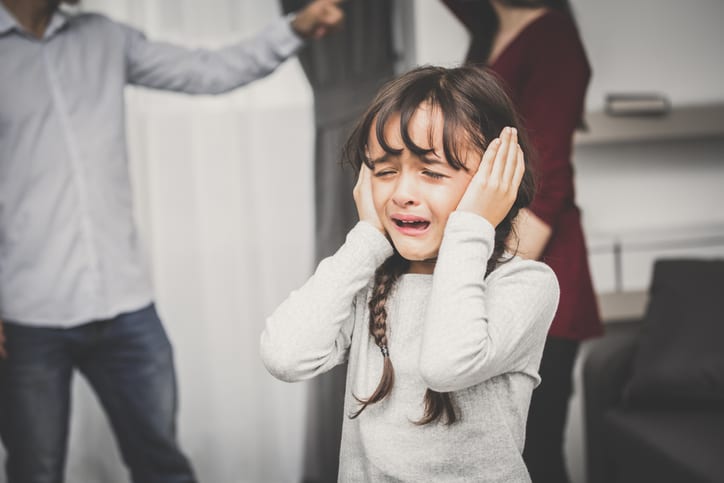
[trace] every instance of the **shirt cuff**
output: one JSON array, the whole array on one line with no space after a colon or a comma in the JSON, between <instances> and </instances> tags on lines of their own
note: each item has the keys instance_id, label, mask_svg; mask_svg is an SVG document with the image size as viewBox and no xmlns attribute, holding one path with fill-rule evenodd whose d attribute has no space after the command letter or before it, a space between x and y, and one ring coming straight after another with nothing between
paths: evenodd
<instances>
[{"instance_id":1,"label":"shirt cuff","mask_svg":"<svg viewBox=\"0 0 724 483\"><path fill-rule=\"evenodd\" d=\"M447 222L446 231L454 233L470 233L475 234L485 239L494 240L495 234L495 229L487 219L477 214L467 211L455 211L450 214Z\"/></svg>"},{"instance_id":2,"label":"shirt cuff","mask_svg":"<svg viewBox=\"0 0 724 483\"><path fill-rule=\"evenodd\" d=\"M304 45L304 39L297 35L291 26L291 21L295 18L296 13L290 13L270 25L269 30L269 38L275 47L274 49L280 57L285 58L292 56Z\"/></svg>"},{"instance_id":3,"label":"shirt cuff","mask_svg":"<svg viewBox=\"0 0 724 483\"><path fill-rule=\"evenodd\" d=\"M363 221L359 221L348 234L346 240L345 245L362 257L371 257L374 266L378 267L388 258L393 255L393 247L389 240L376 228L370 223Z\"/></svg>"},{"instance_id":4,"label":"shirt cuff","mask_svg":"<svg viewBox=\"0 0 724 483\"><path fill-rule=\"evenodd\" d=\"M440 257L445 252L453 250L454 255L449 253L448 256L452 256L462 263L477 262L486 263L492 254L495 246L495 229L489 221L480 215L465 211L455 211L450 214L447 222L440 252Z\"/></svg>"}]
</instances>

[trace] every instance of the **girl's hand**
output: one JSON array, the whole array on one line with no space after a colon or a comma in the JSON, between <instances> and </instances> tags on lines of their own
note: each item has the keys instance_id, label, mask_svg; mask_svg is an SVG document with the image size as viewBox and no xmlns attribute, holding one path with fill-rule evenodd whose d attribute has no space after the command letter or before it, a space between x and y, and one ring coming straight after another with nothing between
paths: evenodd
<instances>
[{"instance_id":1,"label":"girl's hand","mask_svg":"<svg viewBox=\"0 0 724 483\"><path fill-rule=\"evenodd\" d=\"M485 151L477 171L473 176L457 207L458 210L472 212L484 217L495 227L504 219L512 206L517 196L518 189L524 173L524 155L517 141L517 132L515 128L505 127L501 133L500 138L493 140Z\"/></svg>"},{"instance_id":2,"label":"girl's hand","mask_svg":"<svg viewBox=\"0 0 724 483\"><path fill-rule=\"evenodd\" d=\"M367 222L373 225L385 235L385 231L374 207L372 196L371 181L372 173L368 165L362 164L357 182L353 190L353 196L358 212L359 220Z\"/></svg>"}]
</instances>

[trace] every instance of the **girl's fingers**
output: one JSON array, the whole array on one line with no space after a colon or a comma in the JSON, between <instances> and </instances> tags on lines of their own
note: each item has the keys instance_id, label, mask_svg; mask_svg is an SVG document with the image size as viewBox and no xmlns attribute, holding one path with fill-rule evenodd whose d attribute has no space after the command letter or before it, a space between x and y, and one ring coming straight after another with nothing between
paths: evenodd
<instances>
[{"instance_id":1,"label":"girl's fingers","mask_svg":"<svg viewBox=\"0 0 724 483\"><path fill-rule=\"evenodd\" d=\"M487 148L483 154L483 156L475 176L481 179L486 179L489 177L492 167L493 162L500 147L501 143L500 139L496 138L489 143Z\"/></svg>"},{"instance_id":2,"label":"girl's fingers","mask_svg":"<svg viewBox=\"0 0 724 483\"><path fill-rule=\"evenodd\" d=\"M520 149L518 142L517 128L512 128L512 131L509 148L502 175L501 184L505 187L510 187L510 181L514 172L517 162L518 153Z\"/></svg>"},{"instance_id":3,"label":"girl's fingers","mask_svg":"<svg viewBox=\"0 0 724 483\"><path fill-rule=\"evenodd\" d=\"M516 193L521 182L525 171L525 160L523 151L519 147L518 154L516 163L516 167L513 176L513 186Z\"/></svg>"},{"instance_id":4,"label":"girl's fingers","mask_svg":"<svg viewBox=\"0 0 724 483\"><path fill-rule=\"evenodd\" d=\"M370 169L367 165L363 163L360 169L360 173L357 182L357 186L361 187L362 186L366 183L369 178L369 175Z\"/></svg>"},{"instance_id":5,"label":"girl's fingers","mask_svg":"<svg viewBox=\"0 0 724 483\"><path fill-rule=\"evenodd\" d=\"M364 192L367 188L365 186L370 183L368 181L370 169L363 163L360 168L360 171L355 185L353 189L353 195L355 202L359 204L363 200Z\"/></svg>"},{"instance_id":6,"label":"girl's fingers","mask_svg":"<svg viewBox=\"0 0 724 483\"><path fill-rule=\"evenodd\" d=\"M517 167L519 154L523 152L517 142L517 135L515 135L516 144L511 144L501 181L501 186L510 189L514 188L513 181L514 174Z\"/></svg>"},{"instance_id":7,"label":"girl's fingers","mask_svg":"<svg viewBox=\"0 0 724 483\"><path fill-rule=\"evenodd\" d=\"M490 175L490 180L494 182L499 182L504 169L504 166L508 156L508 153L512 145L512 128L506 127L501 134L501 146L498 150Z\"/></svg>"},{"instance_id":8,"label":"girl's fingers","mask_svg":"<svg viewBox=\"0 0 724 483\"><path fill-rule=\"evenodd\" d=\"M506 158L508 151L508 146L510 146L510 137L509 128L505 127L500 134L500 146L497 153L495 155L495 160L493 161L493 165L490 171L490 175L488 179L491 181L500 179L500 175L502 160Z\"/></svg>"}]
</instances>

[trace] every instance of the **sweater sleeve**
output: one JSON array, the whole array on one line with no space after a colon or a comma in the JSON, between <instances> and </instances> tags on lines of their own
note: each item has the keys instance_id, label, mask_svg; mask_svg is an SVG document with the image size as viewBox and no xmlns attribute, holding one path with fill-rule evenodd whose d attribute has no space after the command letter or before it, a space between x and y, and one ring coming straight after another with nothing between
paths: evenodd
<instances>
[{"instance_id":1,"label":"sweater sleeve","mask_svg":"<svg viewBox=\"0 0 724 483\"><path fill-rule=\"evenodd\" d=\"M433 285L425 322L419 361L421 375L430 389L442 392L456 391L475 385L504 373L523 371L528 367L531 357L540 355L545 338L557 306L559 293L557 281L551 269L542 263L515 258L500 265L485 279L486 264L494 248L494 229L484 218L468 212L453 212L448 221L433 278Z\"/></svg>"},{"instance_id":2,"label":"sweater sleeve","mask_svg":"<svg viewBox=\"0 0 724 483\"><path fill-rule=\"evenodd\" d=\"M536 43L529 46L525 56L530 60L528 75L519 95L518 108L537 155L536 170L539 186L530 210L548 225L555 227L560 214L574 200L573 173L571 155L573 134L582 116L585 94L590 76L590 68L575 27L566 19L551 24L544 37L536 37Z\"/></svg>"},{"instance_id":3,"label":"sweater sleeve","mask_svg":"<svg viewBox=\"0 0 724 483\"><path fill-rule=\"evenodd\" d=\"M322 261L312 277L299 289L293 292L273 313L267 320L260 342L261 357L269 372L279 379L290 382L308 379L327 371L346 360L354 326L354 301L359 292L365 289L377 268L393 253L392 246L382 233L368 223L360 222L348 233L345 243L335 254Z\"/></svg>"},{"instance_id":4,"label":"sweater sleeve","mask_svg":"<svg viewBox=\"0 0 724 483\"><path fill-rule=\"evenodd\" d=\"M126 41L126 63L127 79L129 83L151 88L175 91L191 94L218 94L226 92L266 76L272 72L303 45L303 40L293 32L288 18L282 17L254 36L244 41L217 50L199 49L190 49L161 42L149 41L142 32L124 25L116 24L123 30Z\"/></svg>"}]
</instances>

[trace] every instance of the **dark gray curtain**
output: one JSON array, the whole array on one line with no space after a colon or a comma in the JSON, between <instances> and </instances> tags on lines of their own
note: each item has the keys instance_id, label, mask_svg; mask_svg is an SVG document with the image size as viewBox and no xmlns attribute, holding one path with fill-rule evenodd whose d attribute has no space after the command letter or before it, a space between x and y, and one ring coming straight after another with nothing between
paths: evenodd
<instances>
[{"instance_id":1,"label":"dark gray curtain","mask_svg":"<svg viewBox=\"0 0 724 483\"><path fill-rule=\"evenodd\" d=\"M313 89L316 133L315 148L315 256L317 261L334 253L344 241L345 235L357 221L357 213L351 194L357 177L351 167L340 165L340 150L351 128L369 103L380 85L393 76L396 57L393 42L393 2L389 0L348 0L340 4L347 16L343 29L319 41L311 42L298 55ZM341 366L313 381L310 392L304 482L324 483L337 481L339 447L342 419L346 366ZM280 0L285 13L296 11L306 4L306 0Z\"/></svg>"}]
</instances>

